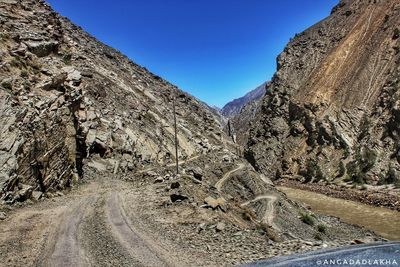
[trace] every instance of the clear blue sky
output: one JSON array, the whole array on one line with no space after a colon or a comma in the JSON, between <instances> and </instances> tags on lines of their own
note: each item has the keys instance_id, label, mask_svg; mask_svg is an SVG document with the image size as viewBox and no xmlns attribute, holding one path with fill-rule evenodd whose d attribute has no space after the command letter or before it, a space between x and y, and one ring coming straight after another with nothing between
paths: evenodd
<instances>
[{"instance_id":1,"label":"clear blue sky","mask_svg":"<svg viewBox=\"0 0 400 267\"><path fill-rule=\"evenodd\" d=\"M331 8L340 0L128 0L47 0L54 9L74 22L103 42L117 49L139 64L209 104L221 107L230 100L239 97L271 78L276 68L275 60L290 38L329 15Z\"/></svg>"}]
</instances>

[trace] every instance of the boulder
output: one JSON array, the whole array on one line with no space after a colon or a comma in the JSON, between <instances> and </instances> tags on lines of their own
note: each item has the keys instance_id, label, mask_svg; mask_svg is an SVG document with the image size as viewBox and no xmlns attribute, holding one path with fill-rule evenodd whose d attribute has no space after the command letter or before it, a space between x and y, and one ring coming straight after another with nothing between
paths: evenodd
<instances>
[{"instance_id":1,"label":"boulder","mask_svg":"<svg viewBox=\"0 0 400 267\"><path fill-rule=\"evenodd\" d=\"M80 83L82 78L81 72L80 72L73 67L72 66L68 66L61 69L66 73L67 73L67 81L70 82L71 85L75 86L79 86Z\"/></svg>"},{"instance_id":2,"label":"boulder","mask_svg":"<svg viewBox=\"0 0 400 267\"><path fill-rule=\"evenodd\" d=\"M224 162L232 162L232 158L228 155L227 154L223 156L222 159Z\"/></svg>"},{"instance_id":3,"label":"boulder","mask_svg":"<svg viewBox=\"0 0 400 267\"><path fill-rule=\"evenodd\" d=\"M0 3L11 4L16 4L19 2L16 0L0 0Z\"/></svg>"},{"instance_id":4,"label":"boulder","mask_svg":"<svg viewBox=\"0 0 400 267\"><path fill-rule=\"evenodd\" d=\"M136 167L133 162L128 162L127 164L127 168L130 172L131 171L135 170Z\"/></svg>"},{"instance_id":5,"label":"boulder","mask_svg":"<svg viewBox=\"0 0 400 267\"><path fill-rule=\"evenodd\" d=\"M180 183L178 182L173 182L172 184L171 182L170 188L172 189L176 189L180 187Z\"/></svg>"},{"instance_id":6,"label":"boulder","mask_svg":"<svg viewBox=\"0 0 400 267\"><path fill-rule=\"evenodd\" d=\"M5 151L10 151L14 144L17 138L17 134L14 132L8 132L6 136L0 142L0 150Z\"/></svg>"},{"instance_id":7,"label":"boulder","mask_svg":"<svg viewBox=\"0 0 400 267\"><path fill-rule=\"evenodd\" d=\"M207 229L207 224L203 222L204 223L200 223L198 227L198 231L201 232L199 231L203 231Z\"/></svg>"},{"instance_id":8,"label":"boulder","mask_svg":"<svg viewBox=\"0 0 400 267\"><path fill-rule=\"evenodd\" d=\"M94 110L87 110L86 113L86 119L89 121L95 120L97 117L97 115Z\"/></svg>"},{"instance_id":9,"label":"boulder","mask_svg":"<svg viewBox=\"0 0 400 267\"><path fill-rule=\"evenodd\" d=\"M171 197L170 198L172 202L181 202L188 199L189 198L183 195L177 194L173 194L169 196Z\"/></svg>"},{"instance_id":10,"label":"boulder","mask_svg":"<svg viewBox=\"0 0 400 267\"><path fill-rule=\"evenodd\" d=\"M67 77L66 73L62 73L50 78L48 78L42 81L38 86L38 88L39 88L46 91L54 90L63 91L63 84L65 81Z\"/></svg>"},{"instance_id":11,"label":"boulder","mask_svg":"<svg viewBox=\"0 0 400 267\"><path fill-rule=\"evenodd\" d=\"M17 201L21 201L21 202L26 200L30 198L31 198L32 193L33 191L33 187L29 185L20 184L20 189L16 194L14 200Z\"/></svg>"},{"instance_id":12,"label":"boulder","mask_svg":"<svg viewBox=\"0 0 400 267\"><path fill-rule=\"evenodd\" d=\"M216 231L219 232L223 231L225 228L225 224L223 222L219 222L216 226Z\"/></svg>"},{"instance_id":13,"label":"boulder","mask_svg":"<svg viewBox=\"0 0 400 267\"><path fill-rule=\"evenodd\" d=\"M41 191L33 191L32 194L32 199L36 201L40 200L42 198L43 194Z\"/></svg>"},{"instance_id":14,"label":"boulder","mask_svg":"<svg viewBox=\"0 0 400 267\"><path fill-rule=\"evenodd\" d=\"M56 90L60 90L61 89L64 82L66 81L67 77L66 73L60 73L52 78L52 88Z\"/></svg>"},{"instance_id":15,"label":"boulder","mask_svg":"<svg viewBox=\"0 0 400 267\"><path fill-rule=\"evenodd\" d=\"M146 176L153 177L158 176L158 174L156 172L152 171L148 171L144 174L146 174Z\"/></svg>"},{"instance_id":16,"label":"boulder","mask_svg":"<svg viewBox=\"0 0 400 267\"><path fill-rule=\"evenodd\" d=\"M95 160L88 162L88 164L87 165L92 168L99 172L103 172L107 170L107 166L102 163L98 161L93 161Z\"/></svg>"},{"instance_id":17,"label":"boulder","mask_svg":"<svg viewBox=\"0 0 400 267\"><path fill-rule=\"evenodd\" d=\"M4 212L0 212L0 220L5 220L6 218L6 214Z\"/></svg>"},{"instance_id":18,"label":"boulder","mask_svg":"<svg viewBox=\"0 0 400 267\"><path fill-rule=\"evenodd\" d=\"M27 45L27 46L30 52L31 52L37 56L40 57L44 57L49 55L54 52L57 52L59 43L55 41L28 41L24 43Z\"/></svg>"},{"instance_id":19,"label":"boulder","mask_svg":"<svg viewBox=\"0 0 400 267\"><path fill-rule=\"evenodd\" d=\"M23 43L21 43L18 47L11 52L12 55L17 56L25 56L28 49L27 45L26 45Z\"/></svg>"},{"instance_id":20,"label":"boulder","mask_svg":"<svg viewBox=\"0 0 400 267\"><path fill-rule=\"evenodd\" d=\"M203 176L203 174L202 170L198 167L194 167L189 169L188 168L188 173L191 173L192 174L195 179L196 177L196 179L201 181Z\"/></svg>"},{"instance_id":21,"label":"boulder","mask_svg":"<svg viewBox=\"0 0 400 267\"><path fill-rule=\"evenodd\" d=\"M216 199L210 196L209 196L205 198L204 201L207 205L213 209L219 208L224 209L224 205L226 204L226 200L225 199L220 197Z\"/></svg>"},{"instance_id":22,"label":"boulder","mask_svg":"<svg viewBox=\"0 0 400 267\"><path fill-rule=\"evenodd\" d=\"M164 182L164 179L161 177L157 177L154 181L154 183L160 183Z\"/></svg>"}]
</instances>

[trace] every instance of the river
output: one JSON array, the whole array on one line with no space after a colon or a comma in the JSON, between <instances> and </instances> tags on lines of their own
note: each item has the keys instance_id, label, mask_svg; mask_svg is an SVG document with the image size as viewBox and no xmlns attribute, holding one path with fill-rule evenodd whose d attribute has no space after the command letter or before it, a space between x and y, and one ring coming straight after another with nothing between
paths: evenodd
<instances>
[{"instance_id":1,"label":"river","mask_svg":"<svg viewBox=\"0 0 400 267\"><path fill-rule=\"evenodd\" d=\"M400 212L399 212L385 208L376 207L352 201L329 197L321 194L304 190L285 187L278 187L278 189L287 194L290 199L300 202L310 206L312 211L322 214L338 217L344 222L361 226L373 231L379 235L389 240L400 240Z\"/></svg>"}]
</instances>

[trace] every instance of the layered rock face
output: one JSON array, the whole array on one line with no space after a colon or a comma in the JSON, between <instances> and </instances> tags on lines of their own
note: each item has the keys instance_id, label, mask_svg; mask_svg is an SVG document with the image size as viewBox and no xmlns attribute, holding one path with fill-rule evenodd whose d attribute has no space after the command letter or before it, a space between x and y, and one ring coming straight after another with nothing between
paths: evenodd
<instances>
[{"instance_id":1,"label":"layered rock face","mask_svg":"<svg viewBox=\"0 0 400 267\"><path fill-rule=\"evenodd\" d=\"M87 163L98 169L111 169L114 173L143 168L147 165L164 165L174 161L173 99L175 99L178 126L179 158L184 159L196 154L205 153L223 144L224 135L216 118L205 105L162 79L132 62L115 50L102 44L68 21L54 12L42 1L4 1L0 2L0 86L0 198L11 202L28 197L33 190L42 192L61 189L78 180L83 174L82 166L87 158L94 159Z\"/></svg>"},{"instance_id":2,"label":"layered rock face","mask_svg":"<svg viewBox=\"0 0 400 267\"><path fill-rule=\"evenodd\" d=\"M306 181L346 177L356 182L366 182L374 184L381 182L394 182L400 169L399 144L399 97L400 63L399 40L400 3L396 0L376 1L343 0L333 10L329 17L298 35L291 41L277 59L278 68L271 85L256 116L256 120L252 127L246 151L246 157L257 169L272 177L292 177L300 174Z\"/></svg>"}]
</instances>

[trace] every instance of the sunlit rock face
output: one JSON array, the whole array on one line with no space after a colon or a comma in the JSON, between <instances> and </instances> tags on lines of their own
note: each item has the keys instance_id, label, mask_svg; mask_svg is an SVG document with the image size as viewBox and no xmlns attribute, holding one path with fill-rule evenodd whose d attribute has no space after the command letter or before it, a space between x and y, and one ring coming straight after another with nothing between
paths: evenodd
<instances>
[{"instance_id":1,"label":"sunlit rock face","mask_svg":"<svg viewBox=\"0 0 400 267\"><path fill-rule=\"evenodd\" d=\"M11 202L27 196L19 196L18 192L28 186L30 190L22 192L27 195L34 191L58 190L67 187L84 176L82 167L86 161L96 159L102 162L89 163L99 168L112 169L116 171L138 170L148 165L160 164L165 165L175 160L172 100L176 101L179 149L179 158L183 159L197 153L205 153L222 145L224 137L217 118L204 104L133 62L115 50L101 43L65 18L58 15L43 1L4 1L0 2L1 41L0 46L0 166L0 197Z\"/></svg>"},{"instance_id":2,"label":"sunlit rock face","mask_svg":"<svg viewBox=\"0 0 400 267\"><path fill-rule=\"evenodd\" d=\"M394 0L384 1L347 1L339 2L329 17L294 37L277 59L278 68L251 128L245 156L256 168L271 177L279 178L286 177L297 178L304 181L316 181L322 179L332 180L339 177L345 177L356 182L364 182L375 184L380 182L391 183L400 171L399 115L400 87L399 52L399 37L400 3Z\"/></svg>"}]
</instances>

